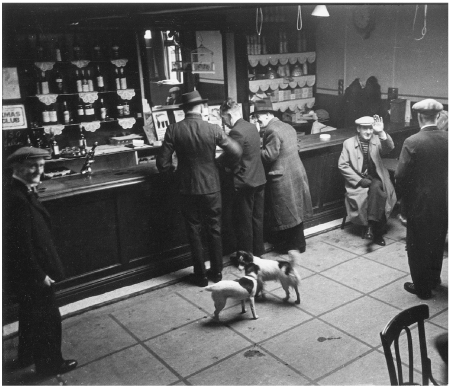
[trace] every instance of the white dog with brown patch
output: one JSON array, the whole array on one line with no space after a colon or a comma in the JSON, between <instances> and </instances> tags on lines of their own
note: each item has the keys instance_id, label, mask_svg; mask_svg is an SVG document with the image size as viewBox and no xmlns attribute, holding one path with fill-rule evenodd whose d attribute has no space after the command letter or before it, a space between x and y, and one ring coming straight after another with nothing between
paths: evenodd
<instances>
[{"instance_id":1,"label":"white dog with brown patch","mask_svg":"<svg viewBox=\"0 0 451 389\"><path fill-rule=\"evenodd\" d=\"M246 313L245 300L249 298L252 313L254 319L258 319L255 308L254 297L258 288L258 279L257 275L260 268L255 264L251 263L244 266L245 276L235 280L223 280L204 288L205 291L212 292L212 297L215 306L214 317L215 321L219 321L219 314L225 306L228 298L233 298L241 300L242 313Z\"/></svg>"},{"instance_id":2,"label":"white dog with brown patch","mask_svg":"<svg viewBox=\"0 0 451 389\"><path fill-rule=\"evenodd\" d=\"M276 260L259 258L246 251L239 251L230 257L232 264L242 270L247 264L252 263L256 264L259 268L258 278L261 280L256 296L261 292L262 298L265 298L264 289L264 281L279 281L284 289L286 296L282 301L287 302L290 296L289 290L291 286L296 293L297 299L295 300L295 304L300 304L300 298L299 289L301 278L294 266L295 262L295 253L288 251L289 261Z\"/></svg>"}]
</instances>

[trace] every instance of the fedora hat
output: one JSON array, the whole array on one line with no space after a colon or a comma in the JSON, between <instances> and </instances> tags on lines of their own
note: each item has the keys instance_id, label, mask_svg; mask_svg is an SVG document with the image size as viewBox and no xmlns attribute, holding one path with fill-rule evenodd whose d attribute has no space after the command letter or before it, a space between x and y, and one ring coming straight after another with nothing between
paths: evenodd
<instances>
[{"instance_id":1,"label":"fedora hat","mask_svg":"<svg viewBox=\"0 0 451 389\"><path fill-rule=\"evenodd\" d=\"M271 102L270 98L266 98L254 101L254 110L252 114L253 115L254 115L258 113L271 113L275 115L276 113L273 108L272 102Z\"/></svg>"},{"instance_id":2,"label":"fedora hat","mask_svg":"<svg viewBox=\"0 0 451 389\"><path fill-rule=\"evenodd\" d=\"M208 99L202 99L202 98L197 90L183 94L182 95L182 101L181 105L182 107L195 105L200 104L202 104L208 102Z\"/></svg>"}]
</instances>

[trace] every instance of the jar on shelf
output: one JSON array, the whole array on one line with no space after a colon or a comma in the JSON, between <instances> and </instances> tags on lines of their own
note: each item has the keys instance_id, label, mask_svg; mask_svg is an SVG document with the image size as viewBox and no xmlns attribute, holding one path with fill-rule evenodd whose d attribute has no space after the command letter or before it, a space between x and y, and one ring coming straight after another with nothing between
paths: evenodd
<instances>
[{"instance_id":1,"label":"jar on shelf","mask_svg":"<svg viewBox=\"0 0 451 389\"><path fill-rule=\"evenodd\" d=\"M273 79L277 78L277 73L273 70L271 66L270 67L269 65L268 70L266 74L266 78L269 79Z\"/></svg>"},{"instance_id":2,"label":"jar on shelf","mask_svg":"<svg viewBox=\"0 0 451 389\"><path fill-rule=\"evenodd\" d=\"M303 74L303 70L301 66L297 61L293 68L291 72L291 76L294 77L302 76Z\"/></svg>"}]
</instances>

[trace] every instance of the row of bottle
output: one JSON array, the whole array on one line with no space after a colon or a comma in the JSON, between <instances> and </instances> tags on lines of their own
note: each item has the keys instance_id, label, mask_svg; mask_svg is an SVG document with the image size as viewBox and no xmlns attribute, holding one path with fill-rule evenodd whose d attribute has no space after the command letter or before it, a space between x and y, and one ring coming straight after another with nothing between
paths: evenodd
<instances>
[{"instance_id":1,"label":"row of bottle","mask_svg":"<svg viewBox=\"0 0 451 389\"><path fill-rule=\"evenodd\" d=\"M117 59L121 58L120 46L116 42L112 44L110 48L102 47L98 41L95 41L91 49L88 49L81 44L77 35L75 35L72 42L67 41L63 43L61 39L57 39L55 43L51 40L43 44L40 34L37 33L35 45L35 60L39 62L48 61L61 62L66 61L86 59L90 59L94 61L103 61L109 59ZM69 51L69 50L70 44L72 47L72 56Z\"/></svg>"},{"instance_id":2,"label":"row of bottle","mask_svg":"<svg viewBox=\"0 0 451 389\"><path fill-rule=\"evenodd\" d=\"M269 39L264 35L259 35L255 34L246 36L247 42L247 51L248 55L263 55L271 53L274 54L276 53L281 54L292 52L298 53L307 51L307 39L305 31L297 31L295 45L287 37L286 32L278 30L278 39L275 43L269 44Z\"/></svg>"},{"instance_id":3,"label":"row of bottle","mask_svg":"<svg viewBox=\"0 0 451 389\"><path fill-rule=\"evenodd\" d=\"M103 121L111 119L109 111L117 119L131 116L131 112L129 102L118 97L116 104L114 109L108 109L104 102L104 98L100 98L98 102L94 103L84 103L80 98L77 106L76 111L70 109L66 101L62 104L56 103L45 106L41 113L41 123L43 126L60 124L69 125L77 122L88 122L98 120Z\"/></svg>"},{"instance_id":4,"label":"row of bottle","mask_svg":"<svg viewBox=\"0 0 451 389\"><path fill-rule=\"evenodd\" d=\"M307 60L302 64L298 62L292 65L288 63L284 65L279 64L278 66L264 66L259 65L255 68L249 68L249 80L260 79L273 79L287 77L297 77L307 75L309 74L309 66Z\"/></svg>"},{"instance_id":5,"label":"row of bottle","mask_svg":"<svg viewBox=\"0 0 451 389\"><path fill-rule=\"evenodd\" d=\"M71 79L63 75L61 71L57 69L51 72L42 71L40 72L36 81L36 94L43 94L43 95L51 93L62 94L73 92L79 93L96 91L101 92L106 91L104 74L101 70L99 64L92 73L91 68L83 69L79 69L75 70L74 77ZM127 79L124 68L119 68L115 67L114 76L115 86L116 90L122 90L127 89Z\"/></svg>"}]
</instances>

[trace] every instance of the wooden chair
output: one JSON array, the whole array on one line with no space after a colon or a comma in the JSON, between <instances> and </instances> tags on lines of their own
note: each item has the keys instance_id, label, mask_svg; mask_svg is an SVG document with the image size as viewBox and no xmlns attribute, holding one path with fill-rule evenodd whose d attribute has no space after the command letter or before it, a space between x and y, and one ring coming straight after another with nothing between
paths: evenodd
<instances>
[{"instance_id":1,"label":"wooden chair","mask_svg":"<svg viewBox=\"0 0 451 389\"><path fill-rule=\"evenodd\" d=\"M422 372L422 385L427 386L430 380L434 385L438 386L431 373L431 362L427 355L427 350L424 323L425 319L429 318L429 310L428 305L422 304L405 310L396 315L384 328L380 335L388 369L391 386L406 385L420 385L413 382L413 376L414 371L413 360L412 337L409 327L416 324L418 325L418 331ZM409 374L408 381L404 381L402 371L403 362L402 364L399 348L399 339L400 335L404 330L407 337ZM396 369L391 349L392 343L394 345L396 360Z\"/></svg>"}]
</instances>

